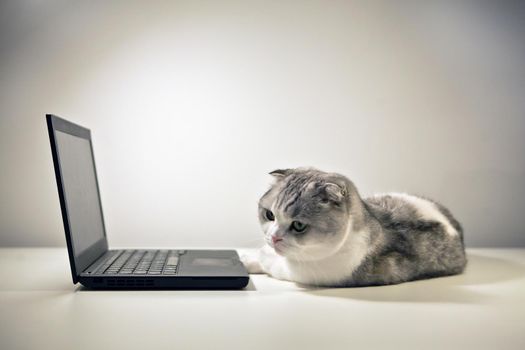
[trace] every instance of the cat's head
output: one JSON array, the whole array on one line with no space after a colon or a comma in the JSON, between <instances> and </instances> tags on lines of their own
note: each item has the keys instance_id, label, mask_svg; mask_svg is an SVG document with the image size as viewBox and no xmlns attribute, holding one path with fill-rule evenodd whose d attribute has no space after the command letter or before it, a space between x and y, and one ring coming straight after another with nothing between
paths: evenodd
<instances>
[{"instance_id":1,"label":"cat's head","mask_svg":"<svg viewBox=\"0 0 525 350\"><path fill-rule=\"evenodd\" d=\"M361 201L356 189L352 182L344 176L333 173L327 173L311 168L299 168L295 169L275 170L270 173L276 180L271 187L261 198L259 202L259 218L265 237L266 242L280 255L297 260L318 260L331 255L341 248L349 232L353 205Z\"/></svg>"}]
</instances>

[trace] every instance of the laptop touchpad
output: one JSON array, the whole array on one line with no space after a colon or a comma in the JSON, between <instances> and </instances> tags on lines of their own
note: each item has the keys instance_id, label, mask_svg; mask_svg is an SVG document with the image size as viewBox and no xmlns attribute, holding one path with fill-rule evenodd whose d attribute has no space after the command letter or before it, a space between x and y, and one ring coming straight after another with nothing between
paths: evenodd
<instances>
[{"instance_id":1,"label":"laptop touchpad","mask_svg":"<svg viewBox=\"0 0 525 350\"><path fill-rule=\"evenodd\" d=\"M225 258L196 258L192 260L191 265L196 266L218 266L222 267L231 266L233 265L233 261L231 259Z\"/></svg>"}]
</instances>

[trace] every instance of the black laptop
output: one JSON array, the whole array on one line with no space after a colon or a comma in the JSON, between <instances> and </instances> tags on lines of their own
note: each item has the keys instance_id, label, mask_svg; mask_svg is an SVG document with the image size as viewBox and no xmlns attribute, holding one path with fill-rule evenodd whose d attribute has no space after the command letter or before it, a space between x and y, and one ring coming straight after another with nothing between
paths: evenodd
<instances>
[{"instance_id":1,"label":"black laptop","mask_svg":"<svg viewBox=\"0 0 525 350\"><path fill-rule=\"evenodd\" d=\"M90 130L53 115L46 115L53 159L73 282L79 282L88 288L105 289L236 289L243 288L249 283L249 277L235 250L209 250L163 249L159 250L143 249L113 250L108 247L97 178Z\"/></svg>"}]
</instances>

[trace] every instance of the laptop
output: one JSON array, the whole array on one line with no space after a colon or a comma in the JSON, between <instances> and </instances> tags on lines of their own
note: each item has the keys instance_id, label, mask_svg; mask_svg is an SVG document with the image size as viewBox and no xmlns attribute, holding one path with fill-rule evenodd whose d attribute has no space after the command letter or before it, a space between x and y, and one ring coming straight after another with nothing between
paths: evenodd
<instances>
[{"instance_id":1,"label":"laptop","mask_svg":"<svg viewBox=\"0 0 525 350\"><path fill-rule=\"evenodd\" d=\"M96 289L242 289L249 283L249 276L236 251L231 250L143 249L109 249L108 244L101 203L90 130L48 113L46 117L63 221L72 276L74 284L79 283L86 287Z\"/></svg>"}]
</instances>

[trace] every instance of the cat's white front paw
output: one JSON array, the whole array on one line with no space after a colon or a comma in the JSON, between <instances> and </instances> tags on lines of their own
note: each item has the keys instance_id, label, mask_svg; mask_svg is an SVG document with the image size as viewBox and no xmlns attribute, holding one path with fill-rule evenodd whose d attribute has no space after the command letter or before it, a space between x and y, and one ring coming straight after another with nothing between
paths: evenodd
<instances>
[{"instance_id":1,"label":"cat's white front paw","mask_svg":"<svg viewBox=\"0 0 525 350\"><path fill-rule=\"evenodd\" d=\"M290 281L291 279L290 272L288 267L284 259L285 258L276 258L270 266L266 267L263 264L263 267L268 274L277 279Z\"/></svg>"},{"instance_id":2,"label":"cat's white front paw","mask_svg":"<svg viewBox=\"0 0 525 350\"><path fill-rule=\"evenodd\" d=\"M288 266L285 260L282 256L278 256L272 248L267 246L262 248L259 252L259 260L262 270L269 275L277 279L284 280L290 280L290 275Z\"/></svg>"},{"instance_id":3,"label":"cat's white front paw","mask_svg":"<svg viewBox=\"0 0 525 350\"><path fill-rule=\"evenodd\" d=\"M251 253L253 254L245 254L241 255L240 259L250 274L260 274L265 273L260 263L259 258L259 254L255 254Z\"/></svg>"}]
</instances>

